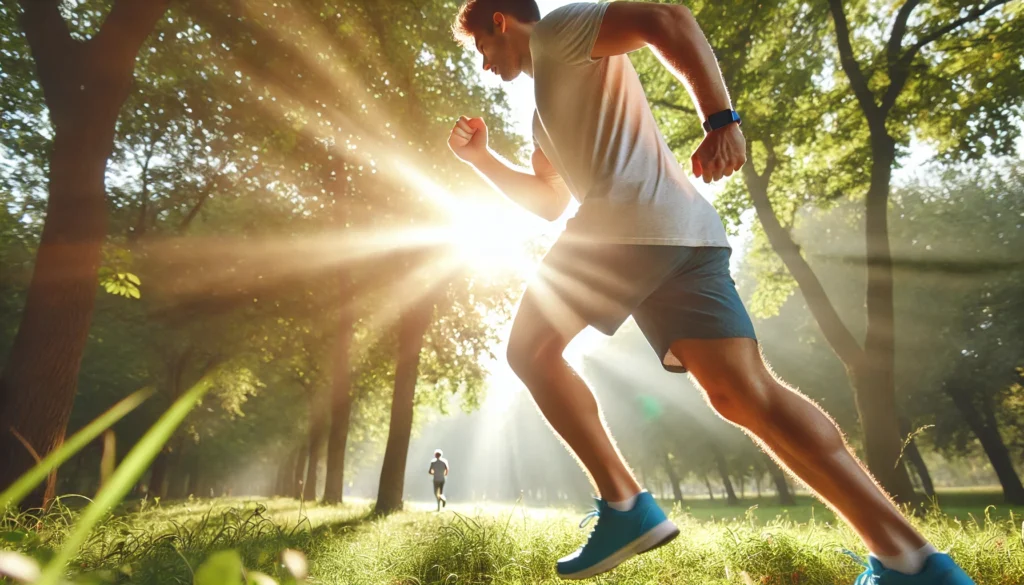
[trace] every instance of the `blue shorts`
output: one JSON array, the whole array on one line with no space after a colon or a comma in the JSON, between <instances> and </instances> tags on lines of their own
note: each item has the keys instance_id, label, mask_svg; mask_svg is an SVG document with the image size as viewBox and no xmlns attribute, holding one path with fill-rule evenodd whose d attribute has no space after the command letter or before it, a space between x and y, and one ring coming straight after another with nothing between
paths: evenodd
<instances>
[{"instance_id":1,"label":"blue shorts","mask_svg":"<svg viewBox=\"0 0 1024 585\"><path fill-rule=\"evenodd\" d=\"M698 247L616 244L562 238L556 242L542 262L539 277L540 287L557 296L563 309L571 310L589 324L607 335L612 335L628 317L632 315L667 371L686 372L670 350L671 343L681 339L756 338L751 320L740 299L729 269L731 249L722 247Z\"/></svg>"}]
</instances>

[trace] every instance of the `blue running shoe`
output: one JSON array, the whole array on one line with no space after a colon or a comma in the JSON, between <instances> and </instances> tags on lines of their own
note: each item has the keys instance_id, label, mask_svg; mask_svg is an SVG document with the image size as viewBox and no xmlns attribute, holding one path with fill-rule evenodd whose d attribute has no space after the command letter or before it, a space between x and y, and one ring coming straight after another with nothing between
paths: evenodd
<instances>
[{"instance_id":1,"label":"blue running shoe","mask_svg":"<svg viewBox=\"0 0 1024 585\"><path fill-rule=\"evenodd\" d=\"M854 555L850 554L867 568L855 581L853 585L975 585L973 580L946 554L937 553L929 556L922 571L914 575L909 575L888 569L877 559L870 556L867 564Z\"/></svg>"},{"instance_id":2,"label":"blue running shoe","mask_svg":"<svg viewBox=\"0 0 1024 585\"><path fill-rule=\"evenodd\" d=\"M592 518L597 518L597 522L587 541L581 548L556 562L558 575L564 579L584 579L610 570L632 557L668 543L679 534L679 530L666 516L649 493L645 491L638 495L634 506L629 512L621 512L612 508L603 500L596 500L597 509L587 515L580 525L582 529Z\"/></svg>"}]
</instances>

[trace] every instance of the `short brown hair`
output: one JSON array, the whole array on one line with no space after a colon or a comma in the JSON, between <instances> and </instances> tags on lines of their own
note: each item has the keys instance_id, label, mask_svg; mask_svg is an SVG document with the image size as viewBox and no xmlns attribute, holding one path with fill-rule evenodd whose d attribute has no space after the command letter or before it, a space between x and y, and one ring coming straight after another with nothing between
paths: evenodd
<instances>
[{"instance_id":1,"label":"short brown hair","mask_svg":"<svg viewBox=\"0 0 1024 585\"><path fill-rule=\"evenodd\" d=\"M475 48L474 41L474 33L493 30L493 13L500 12L514 17L519 21L527 23L540 21L540 15L539 8L535 0L466 0L460 8L452 26L453 35L458 42L468 48Z\"/></svg>"}]
</instances>

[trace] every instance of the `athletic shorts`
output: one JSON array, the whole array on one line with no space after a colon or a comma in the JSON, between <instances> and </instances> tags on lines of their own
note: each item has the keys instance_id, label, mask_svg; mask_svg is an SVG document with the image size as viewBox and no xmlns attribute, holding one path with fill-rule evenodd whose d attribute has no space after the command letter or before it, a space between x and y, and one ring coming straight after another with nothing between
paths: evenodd
<instances>
[{"instance_id":1,"label":"athletic shorts","mask_svg":"<svg viewBox=\"0 0 1024 585\"><path fill-rule=\"evenodd\" d=\"M666 369L673 372L686 371L670 351L670 344L681 339L756 338L751 320L740 299L729 269L731 249L723 247L698 247L614 244L563 238L556 242L542 262L537 281L540 298L556 299L551 307L556 311L569 310L606 335L612 335L631 314Z\"/></svg>"}]
</instances>

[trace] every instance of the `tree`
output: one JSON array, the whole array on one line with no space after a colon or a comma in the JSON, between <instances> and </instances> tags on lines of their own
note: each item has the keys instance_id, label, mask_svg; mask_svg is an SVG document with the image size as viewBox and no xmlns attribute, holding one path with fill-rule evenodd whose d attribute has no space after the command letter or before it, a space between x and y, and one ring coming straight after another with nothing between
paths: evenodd
<instances>
[{"instance_id":1,"label":"tree","mask_svg":"<svg viewBox=\"0 0 1024 585\"><path fill-rule=\"evenodd\" d=\"M56 0L38 1L21 1L21 23L36 66L38 78L54 130L49 168L49 194L45 223L20 325L0 381L0 486L6 487L33 465L33 453L42 457L61 444L72 408L78 373L94 305L101 246L106 233L106 204L104 174L113 145L116 120L132 82L135 56L167 6L167 1L116 0L97 32L85 41L72 35ZM24 503L29 506L45 504L54 496L55 474Z\"/></svg>"},{"instance_id":2,"label":"tree","mask_svg":"<svg viewBox=\"0 0 1024 585\"><path fill-rule=\"evenodd\" d=\"M896 380L900 410L906 416L901 434L914 439L906 443L903 458L916 458L917 445L937 449L951 458L978 452L987 455L1009 501L1016 497L1019 478L1014 470L1012 436L1023 420L1014 405L1014 384L1021 354L1020 333L1021 264L1016 251L1022 245L1019 224L1022 186L1019 160L996 160L971 165L922 169L921 176L894 188L890 199L895 281L899 289L894 301L898 328L902 333L896 347L897 355L912 358L902 360ZM860 303L857 287L863 277L856 233L865 219L857 202L838 203L830 210L806 210L793 234L795 241L815 243L815 253L808 253L808 262L823 281L848 283L829 294L839 312ZM791 297L774 317L758 324L769 358L786 378L792 377L802 387L834 388L839 382L820 354L821 335L808 330L810 315ZM756 247L740 274L741 290L751 289L750 279L766 270ZM842 420L853 409L838 395L818 392L816 398L828 403L828 410ZM926 468L921 486L927 490Z\"/></svg>"}]
</instances>

